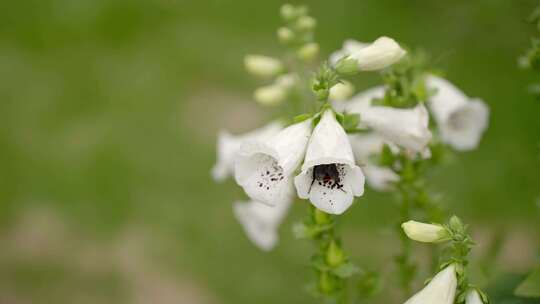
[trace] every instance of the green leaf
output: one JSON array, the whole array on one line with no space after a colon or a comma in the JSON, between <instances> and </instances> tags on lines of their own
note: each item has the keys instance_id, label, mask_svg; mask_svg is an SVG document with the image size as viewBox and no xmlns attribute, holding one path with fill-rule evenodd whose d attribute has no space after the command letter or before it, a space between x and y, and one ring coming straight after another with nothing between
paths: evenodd
<instances>
[{"instance_id":1,"label":"green leaf","mask_svg":"<svg viewBox=\"0 0 540 304\"><path fill-rule=\"evenodd\" d=\"M515 295L523 297L533 297L540 298L540 267L537 267L515 290Z\"/></svg>"}]
</instances>

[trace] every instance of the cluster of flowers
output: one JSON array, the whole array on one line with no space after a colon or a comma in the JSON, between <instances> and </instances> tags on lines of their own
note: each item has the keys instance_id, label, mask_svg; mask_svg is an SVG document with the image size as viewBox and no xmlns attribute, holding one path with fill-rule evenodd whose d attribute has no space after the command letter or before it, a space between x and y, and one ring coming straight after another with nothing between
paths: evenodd
<instances>
[{"instance_id":1,"label":"cluster of flowers","mask_svg":"<svg viewBox=\"0 0 540 304\"><path fill-rule=\"evenodd\" d=\"M341 214L351 206L355 197L363 196L365 179L374 190L390 190L399 179L395 172L374 162L372 155L380 153L384 145L389 146L395 152L402 148L410 154L430 158L429 144L432 138L429 121L431 116L436 123L441 141L458 150L471 150L477 146L488 122L488 107L480 100L470 98L448 81L435 75L426 75L426 86L435 93L424 102L409 108L399 108L380 105L372 101L385 95L386 86L373 87L350 98L353 91L347 83L339 83L330 90L331 106L324 107L317 113L287 126L277 120L261 128L243 135L232 135L223 130L219 135L217 146L217 162L212 171L215 180L220 181L232 175L252 201L234 203L234 213L242 224L249 238L261 249L269 250L274 247L278 239L277 229L295 197L309 200L316 208L331 214ZM406 53L392 38L382 37L370 44L347 40L341 49L330 56L329 61L336 70L348 70L371 71L383 69L399 61ZM252 74L276 77L276 82L264 94L256 92L256 99L264 95L264 103L275 103L287 95L270 91L282 91L294 84L290 81L294 76L286 73L283 64L276 59L259 56L247 56L246 67ZM365 132L347 134L343 126L343 114L359 114L360 121L357 127Z\"/></svg>"}]
</instances>

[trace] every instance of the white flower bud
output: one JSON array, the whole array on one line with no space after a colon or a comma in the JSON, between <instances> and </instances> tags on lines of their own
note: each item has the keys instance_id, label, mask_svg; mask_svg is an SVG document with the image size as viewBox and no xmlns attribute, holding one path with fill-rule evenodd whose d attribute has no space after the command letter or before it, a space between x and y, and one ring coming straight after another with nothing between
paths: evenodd
<instances>
[{"instance_id":1,"label":"white flower bud","mask_svg":"<svg viewBox=\"0 0 540 304\"><path fill-rule=\"evenodd\" d=\"M390 38L382 36L369 45L350 54L350 57L357 60L359 69L363 71L370 71L382 69L395 63L401 59L406 53L406 51L402 49L396 41Z\"/></svg>"},{"instance_id":2,"label":"white flower bud","mask_svg":"<svg viewBox=\"0 0 540 304\"><path fill-rule=\"evenodd\" d=\"M280 12L280 13L283 19L287 20L291 20L297 16L296 8L293 5L289 4L285 4L281 7Z\"/></svg>"},{"instance_id":3,"label":"white flower bud","mask_svg":"<svg viewBox=\"0 0 540 304\"><path fill-rule=\"evenodd\" d=\"M287 43L291 42L294 38L294 32L290 29L286 27L280 27L277 32L277 34L278 38L281 43Z\"/></svg>"},{"instance_id":4,"label":"white flower bud","mask_svg":"<svg viewBox=\"0 0 540 304\"><path fill-rule=\"evenodd\" d=\"M465 304L483 304L483 302L480 295L476 289L470 289L472 290L468 291L465 302Z\"/></svg>"},{"instance_id":5,"label":"white flower bud","mask_svg":"<svg viewBox=\"0 0 540 304\"><path fill-rule=\"evenodd\" d=\"M318 55L319 51L319 45L316 43L308 43L303 46L297 51L297 55L300 59L304 61L309 62L313 61Z\"/></svg>"},{"instance_id":6,"label":"white flower bud","mask_svg":"<svg viewBox=\"0 0 540 304\"><path fill-rule=\"evenodd\" d=\"M262 105L270 106L274 106L279 104L283 102L286 98L287 94L287 90L281 86L276 84L271 84L273 85L269 85L257 88L254 93L254 99Z\"/></svg>"},{"instance_id":7,"label":"white flower bud","mask_svg":"<svg viewBox=\"0 0 540 304\"><path fill-rule=\"evenodd\" d=\"M292 74L285 74L278 77L275 82L275 85L279 86L285 90L289 90L295 85L297 81L296 77Z\"/></svg>"},{"instance_id":8,"label":"white flower bud","mask_svg":"<svg viewBox=\"0 0 540 304\"><path fill-rule=\"evenodd\" d=\"M342 100L346 100L354 94L354 87L350 82L346 81L341 81L343 82L338 83L332 87L331 88L329 94L329 98L331 101Z\"/></svg>"},{"instance_id":9,"label":"white flower bud","mask_svg":"<svg viewBox=\"0 0 540 304\"><path fill-rule=\"evenodd\" d=\"M448 233L445 228L440 225L430 224L423 223L414 221L409 221L402 224L402 227L407 236L411 239L416 241L429 243L440 242L448 239L449 237Z\"/></svg>"},{"instance_id":10,"label":"white flower bud","mask_svg":"<svg viewBox=\"0 0 540 304\"><path fill-rule=\"evenodd\" d=\"M252 74L256 76L265 77L271 77L275 76L281 72L282 72L284 68L282 63L278 60L274 58L260 55L247 55L244 59L244 64L247 71Z\"/></svg>"},{"instance_id":11,"label":"white flower bud","mask_svg":"<svg viewBox=\"0 0 540 304\"><path fill-rule=\"evenodd\" d=\"M297 27L301 30L307 31L312 30L316 27L316 21L313 17L309 16L303 16L299 18L297 22Z\"/></svg>"}]
</instances>

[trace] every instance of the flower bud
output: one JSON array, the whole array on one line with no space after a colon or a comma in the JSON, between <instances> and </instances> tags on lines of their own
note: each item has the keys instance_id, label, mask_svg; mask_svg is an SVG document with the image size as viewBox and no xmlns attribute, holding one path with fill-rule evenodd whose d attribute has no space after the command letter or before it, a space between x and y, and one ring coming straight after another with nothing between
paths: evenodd
<instances>
[{"instance_id":1,"label":"flower bud","mask_svg":"<svg viewBox=\"0 0 540 304\"><path fill-rule=\"evenodd\" d=\"M469 290L466 296L465 304L482 304L484 303L479 293L476 289L473 289Z\"/></svg>"},{"instance_id":2,"label":"flower bud","mask_svg":"<svg viewBox=\"0 0 540 304\"><path fill-rule=\"evenodd\" d=\"M316 28L316 21L313 17L309 16L303 16L299 18L296 24L299 30L306 31L310 31Z\"/></svg>"},{"instance_id":3,"label":"flower bud","mask_svg":"<svg viewBox=\"0 0 540 304\"><path fill-rule=\"evenodd\" d=\"M354 92L354 86L349 82L347 81L343 81L339 83L330 88L329 97L329 99L334 101L338 100L340 101L349 99L353 94Z\"/></svg>"},{"instance_id":4,"label":"flower bud","mask_svg":"<svg viewBox=\"0 0 540 304\"><path fill-rule=\"evenodd\" d=\"M292 74L286 74L279 76L275 81L275 85L276 85L284 89L284 90L288 90L292 89L297 82L297 81L296 77Z\"/></svg>"},{"instance_id":5,"label":"flower bud","mask_svg":"<svg viewBox=\"0 0 540 304\"><path fill-rule=\"evenodd\" d=\"M316 43L308 43L301 47L297 52L297 56L302 60L306 62L310 62L314 60L318 55L319 51L319 45Z\"/></svg>"},{"instance_id":6,"label":"flower bud","mask_svg":"<svg viewBox=\"0 0 540 304\"><path fill-rule=\"evenodd\" d=\"M336 283L335 279L329 272L325 271L324 271L320 273L319 278L319 290L324 294L330 294L334 291L336 287Z\"/></svg>"},{"instance_id":7,"label":"flower bud","mask_svg":"<svg viewBox=\"0 0 540 304\"><path fill-rule=\"evenodd\" d=\"M280 86L275 84L264 86L259 88L255 90L254 95L255 100L262 105L270 106L274 106L279 104L283 102L286 98L286 90Z\"/></svg>"},{"instance_id":8,"label":"flower bud","mask_svg":"<svg viewBox=\"0 0 540 304\"><path fill-rule=\"evenodd\" d=\"M328 247L326 254L326 263L331 267L336 267L340 265L345 262L345 255L342 249L337 245L335 241L332 241Z\"/></svg>"},{"instance_id":9,"label":"flower bud","mask_svg":"<svg viewBox=\"0 0 540 304\"><path fill-rule=\"evenodd\" d=\"M445 241L450 237L446 229L440 225L430 224L423 223L414 221L409 221L402 224L402 227L407 236L411 239L416 241L430 243Z\"/></svg>"},{"instance_id":10,"label":"flower bud","mask_svg":"<svg viewBox=\"0 0 540 304\"><path fill-rule=\"evenodd\" d=\"M342 75L353 75L357 73L359 71L358 66L358 61L355 59L350 57L346 57L344 58L343 58L337 62L335 67L337 72Z\"/></svg>"},{"instance_id":11,"label":"flower bud","mask_svg":"<svg viewBox=\"0 0 540 304\"><path fill-rule=\"evenodd\" d=\"M290 29L286 27L280 27L277 32L277 35L280 42L285 44L288 43L289 43L294 40L295 36L294 32Z\"/></svg>"},{"instance_id":12,"label":"flower bud","mask_svg":"<svg viewBox=\"0 0 540 304\"><path fill-rule=\"evenodd\" d=\"M293 5L289 4L285 4L281 7L280 11L281 17L286 20L291 20L295 18L297 13L296 14L296 9Z\"/></svg>"},{"instance_id":13,"label":"flower bud","mask_svg":"<svg viewBox=\"0 0 540 304\"><path fill-rule=\"evenodd\" d=\"M284 68L282 63L278 60L274 58L260 55L247 55L244 59L244 64L247 71L252 74L257 76L264 77L271 77L275 76L281 72L282 72Z\"/></svg>"},{"instance_id":14,"label":"flower bud","mask_svg":"<svg viewBox=\"0 0 540 304\"><path fill-rule=\"evenodd\" d=\"M395 63L401 59L406 53L406 51L402 49L396 41L387 37L381 37L369 45L351 54L350 56L358 61L358 68L363 71L370 71L382 69Z\"/></svg>"}]
</instances>

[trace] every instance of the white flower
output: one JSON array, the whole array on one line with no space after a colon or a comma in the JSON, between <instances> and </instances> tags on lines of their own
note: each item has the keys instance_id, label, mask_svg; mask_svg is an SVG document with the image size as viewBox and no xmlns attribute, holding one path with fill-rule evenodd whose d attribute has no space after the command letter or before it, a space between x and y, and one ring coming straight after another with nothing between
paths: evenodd
<instances>
[{"instance_id":1,"label":"white flower","mask_svg":"<svg viewBox=\"0 0 540 304\"><path fill-rule=\"evenodd\" d=\"M212 176L215 181L223 181L234 172L234 163L236 155L242 143L249 140L259 139L263 140L279 132L283 127L280 122L272 122L265 126L247 133L239 135L231 135L228 131L222 130L219 132L218 137L216 151L217 149L217 160L211 172Z\"/></svg>"},{"instance_id":2,"label":"white flower","mask_svg":"<svg viewBox=\"0 0 540 304\"><path fill-rule=\"evenodd\" d=\"M271 77L275 76L281 72L282 72L284 68L282 63L278 60L274 58L266 56L258 55L247 55L244 59L244 64L247 71L252 74L256 76L265 77Z\"/></svg>"},{"instance_id":3,"label":"white flower","mask_svg":"<svg viewBox=\"0 0 540 304\"><path fill-rule=\"evenodd\" d=\"M382 137L381 137L375 133L371 133L367 134L358 134L348 135L356 162L362 169L365 175L367 183L374 189L378 191L387 191L393 189L393 184L399 180L399 175L389 168L376 165L371 162L370 157L381 152L382 148L385 143Z\"/></svg>"},{"instance_id":4,"label":"white flower","mask_svg":"<svg viewBox=\"0 0 540 304\"><path fill-rule=\"evenodd\" d=\"M453 304L455 298L457 283L455 268L453 264L448 266L440 272L419 292L404 303L406 304Z\"/></svg>"},{"instance_id":5,"label":"white flower","mask_svg":"<svg viewBox=\"0 0 540 304\"><path fill-rule=\"evenodd\" d=\"M298 195L301 198L310 200L314 206L325 212L333 214L341 214L351 205L355 196L362 196L364 189L364 176L361 169L355 163L352 151L347 135L336 119L332 110L327 110L322 116L320 121L315 128L309 142L301 174L296 176L294 180Z\"/></svg>"},{"instance_id":6,"label":"white flower","mask_svg":"<svg viewBox=\"0 0 540 304\"><path fill-rule=\"evenodd\" d=\"M410 239L421 242L431 243L443 241L448 239L449 235L445 228L440 225L430 224L423 223L411 220L402 224L402 227L405 233Z\"/></svg>"},{"instance_id":7,"label":"white flower","mask_svg":"<svg viewBox=\"0 0 540 304\"><path fill-rule=\"evenodd\" d=\"M432 89L436 89L436 94L429 99L429 105L440 130L442 141L449 144L456 149L464 151L476 148L488 124L489 109L483 101L479 99L472 99L468 97L461 91L447 80L436 76L429 76L426 80L428 87Z\"/></svg>"},{"instance_id":8,"label":"white flower","mask_svg":"<svg viewBox=\"0 0 540 304\"><path fill-rule=\"evenodd\" d=\"M293 173L300 164L304 156L308 140L311 133L312 120L307 120L288 127L266 140L251 141L243 143L238 154L235 164L235 178L237 182L251 199L262 202L269 205L274 205L284 200L293 192L293 188L291 178Z\"/></svg>"},{"instance_id":9,"label":"white flower","mask_svg":"<svg viewBox=\"0 0 540 304\"><path fill-rule=\"evenodd\" d=\"M330 62L335 65L340 59L346 56L357 61L358 69L362 71L372 71L385 68L399 61L406 53L406 51L402 49L396 41L388 37L383 37L379 38L372 43L368 44L352 40L346 40L342 50L333 53L330 58Z\"/></svg>"},{"instance_id":10,"label":"white flower","mask_svg":"<svg viewBox=\"0 0 540 304\"><path fill-rule=\"evenodd\" d=\"M424 105L420 103L415 108L406 109L383 106L372 105L372 99L377 98L383 98L385 89L381 85L367 90L355 96L348 103L346 107L346 111L360 114L361 125L369 127L382 136L385 140L396 144L414 152L424 152L432 136L428 126L429 120L429 115L427 110Z\"/></svg>"},{"instance_id":11,"label":"white flower","mask_svg":"<svg viewBox=\"0 0 540 304\"><path fill-rule=\"evenodd\" d=\"M476 289L470 289L472 290L468 291L465 302L465 304L483 304L483 302L480 295Z\"/></svg>"},{"instance_id":12,"label":"white flower","mask_svg":"<svg viewBox=\"0 0 540 304\"><path fill-rule=\"evenodd\" d=\"M278 228L285 216L292 202L292 197L276 204L276 206L269 206L256 201L242 202L236 202L233 206L233 210L237 220L241 223L248 238L258 247L262 250L267 251L271 250L277 243L279 238L278 233Z\"/></svg>"}]
</instances>

